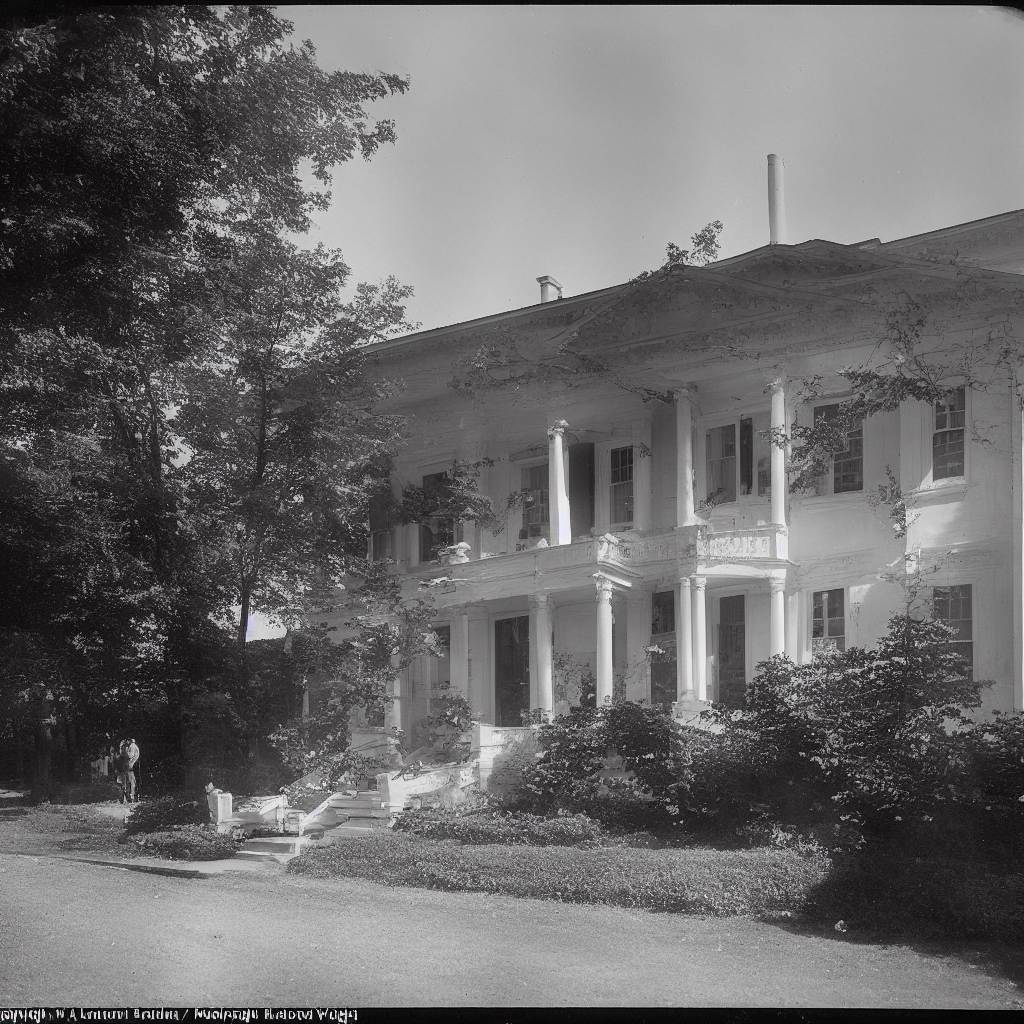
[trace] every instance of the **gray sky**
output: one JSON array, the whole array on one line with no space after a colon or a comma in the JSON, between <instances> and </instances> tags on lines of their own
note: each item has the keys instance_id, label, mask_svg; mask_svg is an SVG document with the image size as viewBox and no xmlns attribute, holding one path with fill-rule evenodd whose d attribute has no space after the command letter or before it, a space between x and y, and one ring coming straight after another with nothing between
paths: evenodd
<instances>
[{"instance_id":1,"label":"gray sky","mask_svg":"<svg viewBox=\"0 0 1024 1024\"><path fill-rule=\"evenodd\" d=\"M538 7L286 6L278 8L300 39L311 38L326 69L397 72L412 79L408 94L371 106L372 114L396 120L398 144L337 169L332 210L319 216L315 240L341 248L357 282L393 274L416 289L410 317L429 329L539 302L538 275L550 274L572 295L616 284L661 264L668 240L687 248L690 236L714 218L724 221L723 258L767 244L767 153L779 153L785 161L788 242L817 237L850 243L877 236L887 240L1024 207L1024 21L1005 11L970 7ZM278 635L282 631L254 615L248 636Z\"/></svg>"},{"instance_id":2,"label":"gray sky","mask_svg":"<svg viewBox=\"0 0 1024 1024\"><path fill-rule=\"evenodd\" d=\"M723 220L722 257L747 251L768 242L766 155L772 151L784 157L789 242L818 237L849 243L876 236L891 239L1024 207L1024 21L1006 11L977 7L543 7L283 6L278 13L295 24L296 37L312 39L323 67L363 71L385 70L411 76L409 93L371 106L371 113L396 121L398 141L366 163L359 160L336 171L333 209L320 216L316 239L341 248L357 282L393 274L417 290L409 311L426 329L539 302L538 275L552 274L570 295L612 285L661 264L668 240L688 248L689 237L711 219Z\"/></svg>"}]
</instances>

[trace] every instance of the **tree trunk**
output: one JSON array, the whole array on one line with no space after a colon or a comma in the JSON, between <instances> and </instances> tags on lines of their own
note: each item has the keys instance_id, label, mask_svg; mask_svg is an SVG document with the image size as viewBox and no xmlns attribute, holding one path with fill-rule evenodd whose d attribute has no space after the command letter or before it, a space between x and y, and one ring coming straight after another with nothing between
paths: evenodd
<instances>
[{"instance_id":1,"label":"tree trunk","mask_svg":"<svg viewBox=\"0 0 1024 1024\"><path fill-rule=\"evenodd\" d=\"M13 770L14 778L20 782L24 779L25 775L24 768L24 756L22 738L22 733L23 723L20 719L12 718L11 724L13 737Z\"/></svg>"},{"instance_id":2,"label":"tree trunk","mask_svg":"<svg viewBox=\"0 0 1024 1024\"><path fill-rule=\"evenodd\" d=\"M44 712L36 722L35 739L35 760L34 771L31 788L31 803L35 805L50 800L51 792L52 720Z\"/></svg>"}]
</instances>

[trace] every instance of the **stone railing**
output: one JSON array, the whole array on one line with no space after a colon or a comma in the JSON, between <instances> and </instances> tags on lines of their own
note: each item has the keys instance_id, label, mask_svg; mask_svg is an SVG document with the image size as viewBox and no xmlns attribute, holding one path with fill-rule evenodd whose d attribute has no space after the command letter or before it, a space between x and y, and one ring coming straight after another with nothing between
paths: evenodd
<instances>
[{"instance_id":1,"label":"stone railing","mask_svg":"<svg viewBox=\"0 0 1024 1024\"><path fill-rule=\"evenodd\" d=\"M481 790L500 794L513 787L518 780L518 774L525 759L533 757L539 750L536 726L516 727L496 727L477 723L474 727L471 758L477 763L477 779Z\"/></svg>"}]
</instances>

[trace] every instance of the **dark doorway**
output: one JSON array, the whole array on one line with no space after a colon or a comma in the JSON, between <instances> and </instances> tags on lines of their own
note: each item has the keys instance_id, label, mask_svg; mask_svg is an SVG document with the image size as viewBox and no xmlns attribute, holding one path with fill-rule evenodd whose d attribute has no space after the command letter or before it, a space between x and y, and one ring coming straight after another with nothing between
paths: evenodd
<instances>
[{"instance_id":1,"label":"dark doorway","mask_svg":"<svg viewBox=\"0 0 1024 1024\"><path fill-rule=\"evenodd\" d=\"M500 727L518 727L523 725L523 713L529 711L530 686L529 673L529 615L515 618L502 619L495 622L495 724Z\"/></svg>"},{"instance_id":2,"label":"dark doorway","mask_svg":"<svg viewBox=\"0 0 1024 1024\"><path fill-rule=\"evenodd\" d=\"M718 637L718 700L724 704L739 706L744 702L746 681L745 636L745 599L743 595L720 598Z\"/></svg>"}]
</instances>

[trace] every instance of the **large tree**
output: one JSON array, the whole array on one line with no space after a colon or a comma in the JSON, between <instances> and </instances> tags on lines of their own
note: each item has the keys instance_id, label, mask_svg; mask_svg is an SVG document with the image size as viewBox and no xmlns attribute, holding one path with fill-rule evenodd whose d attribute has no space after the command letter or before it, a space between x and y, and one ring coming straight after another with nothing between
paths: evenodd
<instances>
[{"instance_id":1,"label":"large tree","mask_svg":"<svg viewBox=\"0 0 1024 1024\"><path fill-rule=\"evenodd\" d=\"M102 699L121 711L154 680L172 697L226 670L225 636L210 620L237 599L237 554L224 528L238 513L239 492L220 486L201 445L219 439L198 429L191 439L192 469L175 420L218 384L214 370L232 345L236 356L264 328L271 332L270 319L249 323L254 295L241 280L243 270L259 274L269 294L289 292L298 276L320 263L304 290L326 289L325 303L337 313L342 266L336 256L303 255L282 240L309 227L311 214L328 203L331 167L395 139L390 121L371 122L364 105L408 86L395 75L328 73L318 66L312 45L288 45L289 24L265 7L86 7L22 4L0 22L0 469L7 487L0 561L7 569L0 590L4 650L23 667L32 649L75 681L60 694L78 694L78 711ZM266 403L268 454L277 437L271 419L287 418L292 440L332 385L330 342L318 323L302 343L319 334L319 356L289 363L289 386L302 380L320 396L288 409L282 403L280 374ZM403 296L393 283L380 293L362 291L333 337L348 353L361 322L355 310L372 307L384 320ZM51 718L49 673L21 672L42 697L26 701L41 721ZM288 581L275 574L275 602L311 563L304 557ZM302 180L307 166L318 183L312 190ZM286 342L294 357L301 329ZM366 394L354 401L369 418ZM254 382L251 359L242 375Z\"/></svg>"}]
</instances>

